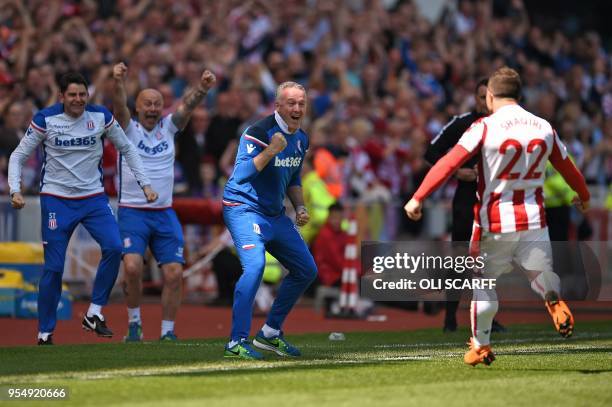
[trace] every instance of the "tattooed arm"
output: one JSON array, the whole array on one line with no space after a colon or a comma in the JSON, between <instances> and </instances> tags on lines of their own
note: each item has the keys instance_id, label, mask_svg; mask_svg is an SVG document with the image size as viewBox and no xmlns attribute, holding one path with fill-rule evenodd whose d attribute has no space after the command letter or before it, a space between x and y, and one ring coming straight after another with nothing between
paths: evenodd
<instances>
[{"instance_id":1,"label":"tattooed arm","mask_svg":"<svg viewBox=\"0 0 612 407\"><path fill-rule=\"evenodd\" d=\"M127 67L123 62L116 64L113 68L114 90L112 99L113 105L113 115L125 132L129 124L131 116L127 103L127 99L124 81L127 75Z\"/></svg>"},{"instance_id":2,"label":"tattooed arm","mask_svg":"<svg viewBox=\"0 0 612 407\"><path fill-rule=\"evenodd\" d=\"M214 84L216 80L215 75L206 69L202 74L200 82L196 88L189 91L184 95L181 102L176 111L172 116L172 120L175 126L181 131L187 124L194 109L203 99L209 90Z\"/></svg>"}]
</instances>

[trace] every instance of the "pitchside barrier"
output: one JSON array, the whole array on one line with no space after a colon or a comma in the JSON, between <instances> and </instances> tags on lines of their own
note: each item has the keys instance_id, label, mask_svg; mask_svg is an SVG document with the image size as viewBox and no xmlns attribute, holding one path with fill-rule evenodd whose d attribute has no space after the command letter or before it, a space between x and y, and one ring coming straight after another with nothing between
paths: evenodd
<instances>
[{"instance_id":1,"label":"pitchside barrier","mask_svg":"<svg viewBox=\"0 0 612 407\"><path fill-rule=\"evenodd\" d=\"M22 210L14 210L10 205L8 197L0 197L0 242L30 242L22 245L28 250L16 249L15 255L8 255L4 258L11 258L16 261L4 262L0 257L0 263L9 268L15 262L19 263L19 268L24 275L24 279L35 284L42 270L42 252L40 206L39 198L34 196L27 196L26 205ZM99 247L85 228L80 225L75 229L68 247L63 277L64 282L68 283L73 294L77 297L90 295L93 281L101 255ZM212 202L207 200L186 198L176 198L175 203L176 209L183 224L222 224L221 203ZM153 280L161 283L161 273L156 273L157 268L152 266ZM36 261L28 261L31 252L37 252ZM117 200L111 200L111 205L116 214L117 206ZM113 293L121 292L118 283ZM117 282L122 281L122 269ZM185 237L194 235L186 233ZM23 261L24 256L29 257Z\"/></svg>"}]
</instances>

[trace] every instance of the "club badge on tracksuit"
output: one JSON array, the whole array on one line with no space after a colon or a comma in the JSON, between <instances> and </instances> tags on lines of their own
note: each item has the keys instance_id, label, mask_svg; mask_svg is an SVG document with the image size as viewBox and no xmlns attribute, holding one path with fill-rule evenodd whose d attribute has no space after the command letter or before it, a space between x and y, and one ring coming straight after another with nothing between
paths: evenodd
<instances>
[{"instance_id":1,"label":"club badge on tracksuit","mask_svg":"<svg viewBox=\"0 0 612 407\"><path fill-rule=\"evenodd\" d=\"M52 213L49 213L48 225L48 229L51 230L56 230L58 226L56 215L56 213L54 212L50 212Z\"/></svg>"}]
</instances>

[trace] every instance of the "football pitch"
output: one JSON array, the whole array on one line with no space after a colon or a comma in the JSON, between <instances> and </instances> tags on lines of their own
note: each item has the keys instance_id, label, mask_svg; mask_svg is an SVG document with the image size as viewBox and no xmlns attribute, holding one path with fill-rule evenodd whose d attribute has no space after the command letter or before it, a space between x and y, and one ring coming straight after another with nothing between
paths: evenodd
<instances>
[{"instance_id":1,"label":"football pitch","mask_svg":"<svg viewBox=\"0 0 612 407\"><path fill-rule=\"evenodd\" d=\"M69 400L49 402L24 401L0 403L8 405L84 405L225 406L357 406L435 406L439 405L606 406L612 405L612 321L577 323L574 337L565 341L549 325L512 325L509 332L493 336L497 360L489 367L482 365L472 367L464 365L462 359L468 334L467 329L444 335L437 329L403 332L347 333L345 341L331 341L323 334L287 336L289 340L302 349L304 356L298 359L283 359L267 352L265 361L255 362L222 359L224 340L191 340L174 343L147 342L139 344L68 345L48 347L0 347L0 388L50 388L68 388Z\"/></svg>"}]
</instances>

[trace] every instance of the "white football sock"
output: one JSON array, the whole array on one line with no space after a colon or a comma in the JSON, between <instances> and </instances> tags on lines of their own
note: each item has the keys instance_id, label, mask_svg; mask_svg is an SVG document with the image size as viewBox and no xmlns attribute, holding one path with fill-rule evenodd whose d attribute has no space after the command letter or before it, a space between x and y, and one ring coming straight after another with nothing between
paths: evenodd
<instances>
[{"instance_id":1,"label":"white football sock","mask_svg":"<svg viewBox=\"0 0 612 407\"><path fill-rule=\"evenodd\" d=\"M50 332L39 332L38 335L38 339L43 339L41 340L46 341L48 338L52 333Z\"/></svg>"},{"instance_id":2,"label":"white football sock","mask_svg":"<svg viewBox=\"0 0 612 407\"><path fill-rule=\"evenodd\" d=\"M475 289L473 292L473 297L470 308L470 313L473 341L477 347L490 344L490 337L492 322L498 309L498 304L496 291L493 289Z\"/></svg>"},{"instance_id":3,"label":"white football sock","mask_svg":"<svg viewBox=\"0 0 612 407\"><path fill-rule=\"evenodd\" d=\"M498 301L472 301L470 309L471 313L471 320L472 332L474 344L478 347L490 344L490 337L492 322L498 309Z\"/></svg>"},{"instance_id":4,"label":"white football sock","mask_svg":"<svg viewBox=\"0 0 612 407\"><path fill-rule=\"evenodd\" d=\"M127 307L128 315L128 319L129 323L137 322L140 323L141 321L140 307L132 308Z\"/></svg>"},{"instance_id":5,"label":"white football sock","mask_svg":"<svg viewBox=\"0 0 612 407\"><path fill-rule=\"evenodd\" d=\"M101 320L105 320L101 313L102 307L101 305L98 305L91 303L88 309L87 313L87 317L92 317L96 314Z\"/></svg>"},{"instance_id":6,"label":"white football sock","mask_svg":"<svg viewBox=\"0 0 612 407\"><path fill-rule=\"evenodd\" d=\"M162 336L169 332L174 330L174 321L162 320L161 329L161 334Z\"/></svg>"},{"instance_id":7,"label":"white football sock","mask_svg":"<svg viewBox=\"0 0 612 407\"><path fill-rule=\"evenodd\" d=\"M531 288L539 295L544 299L547 292L552 291L558 294L560 293L560 280L559 276L555 273L550 271L546 271L539 274L536 278L531 281Z\"/></svg>"},{"instance_id":8,"label":"white football sock","mask_svg":"<svg viewBox=\"0 0 612 407\"><path fill-rule=\"evenodd\" d=\"M280 330L279 330L272 328L266 324L262 327L262 331L265 337L268 338L274 337L279 335L280 334Z\"/></svg>"}]
</instances>

